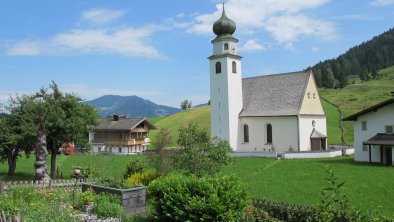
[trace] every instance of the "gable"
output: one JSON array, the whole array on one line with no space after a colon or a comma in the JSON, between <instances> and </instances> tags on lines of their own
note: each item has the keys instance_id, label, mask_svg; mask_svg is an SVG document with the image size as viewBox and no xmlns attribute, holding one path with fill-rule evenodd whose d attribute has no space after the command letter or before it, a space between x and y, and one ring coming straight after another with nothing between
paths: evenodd
<instances>
[{"instance_id":1,"label":"gable","mask_svg":"<svg viewBox=\"0 0 394 222\"><path fill-rule=\"evenodd\" d=\"M321 99L319 95L318 89L315 82L313 75L310 75L309 78L307 86L303 96L303 100L299 114L323 115L325 115L324 108L323 110Z\"/></svg>"},{"instance_id":2,"label":"gable","mask_svg":"<svg viewBox=\"0 0 394 222\"><path fill-rule=\"evenodd\" d=\"M295 72L293 73L279 74L247 78L242 79L243 101L243 109L240 114L241 117L252 116L281 116L298 115L301 108L306 87L307 87L310 74L310 72Z\"/></svg>"}]
</instances>

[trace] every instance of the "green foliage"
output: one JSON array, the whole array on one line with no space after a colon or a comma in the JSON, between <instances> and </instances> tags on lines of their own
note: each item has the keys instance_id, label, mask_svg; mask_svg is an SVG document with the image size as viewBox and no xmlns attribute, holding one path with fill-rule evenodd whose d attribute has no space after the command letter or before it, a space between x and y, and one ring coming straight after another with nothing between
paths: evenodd
<instances>
[{"instance_id":1,"label":"green foliage","mask_svg":"<svg viewBox=\"0 0 394 222\"><path fill-rule=\"evenodd\" d=\"M64 197L66 196L63 192L48 190L37 190L32 186L16 186L7 192L0 195L0 212L4 212L5 216L9 218L19 213L20 213L25 221L42 221L46 222L52 221L59 222L76 221L71 215L71 209L69 208L62 209L59 205L64 201L65 201Z\"/></svg>"},{"instance_id":2,"label":"green foliage","mask_svg":"<svg viewBox=\"0 0 394 222\"><path fill-rule=\"evenodd\" d=\"M148 186L150 182L157 178L158 176L155 170L151 169L150 169L143 172L138 172L133 174L127 178L126 178L124 182L126 186L131 187L134 185L144 186Z\"/></svg>"},{"instance_id":3,"label":"green foliage","mask_svg":"<svg viewBox=\"0 0 394 222\"><path fill-rule=\"evenodd\" d=\"M19 97L11 98L11 103L8 109L12 116L16 116L24 128L35 129L35 133L40 129L46 131L47 143L48 147L51 151L52 155L51 168L51 177L55 178L56 160L56 154L63 143L68 142L74 142L77 147L89 147L87 135L97 123L98 115L94 106L87 105L82 103L82 99L75 94L71 93L65 93L61 92L56 83L52 82L53 83L49 86L50 90L43 88L34 95L26 95ZM24 134L17 134L21 136Z\"/></svg>"},{"instance_id":4,"label":"green foliage","mask_svg":"<svg viewBox=\"0 0 394 222\"><path fill-rule=\"evenodd\" d=\"M124 178L127 178L136 173L142 173L144 170L144 165L141 160L136 159L132 159L127 165L126 171L124 175Z\"/></svg>"},{"instance_id":5,"label":"green foliage","mask_svg":"<svg viewBox=\"0 0 394 222\"><path fill-rule=\"evenodd\" d=\"M163 222L168 221L239 221L245 216L244 212L244 208L249 202L249 198L244 184L234 177L220 177L198 178L193 176L185 176L177 174L173 174L168 176L159 178L151 183L149 187L149 191L152 198L152 202L156 219Z\"/></svg>"},{"instance_id":6,"label":"green foliage","mask_svg":"<svg viewBox=\"0 0 394 222\"><path fill-rule=\"evenodd\" d=\"M370 75L367 73L371 73L374 79L378 79L379 77L377 70L385 68L394 65L394 30L393 28L388 31L380 35L375 37L371 40L354 47L349 50L335 59L326 60L317 64L312 68L316 79L317 84L321 87L336 88L338 87L342 88L348 85L348 77L354 75L358 75L362 81L367 81L371 79Z\"/></svg>"},{"instance_id":7,"label":"green foliage","mask_svg":"<svg viewBox=\"0 0 394 222\"><path fill-rule=\"evenodd\" d=\"M100 193L102 194L96 196L95 201L93 208L93 212L101 217L105 218L112 217L117 217L119 218L123 213L123 209L122 209L119 197L113 194L104 193Z\"/></svg>"},{"instance_id":8,"label":"green foliage","mask_svg":"<svg viewBox=\"0 0 394 222\"><path fill-rule=\"evenodd\" d=\"M182 101L180 106L182 110L190 109L192 106L192 102L187 100L183 100L185 101Z\"/></svg>"},{"instance_id":9,"label":"green foliage","mask_svg":"<svg viewBox=\"0 0 394 222\"><path fill-rule=\"evenodd\" d=\"M333 221L365 221L365 219L361 212L354 209L349 206L349 201L347 197L343 192L343 186L346 182L339 182L330 166L326 166L326 171L328 175L326 179L328 182L328 186L321 190L321 198L320 203L318 206L318 220L326 222Z\"/></svg>"},{"instance_id":10,"label":"green foliage","mask_svg":"<svg viewBox=\"0 0 394 222\"><path fill-rule=\"evenodd\" d=\"M163 148L167 146L172 143L172 139L171 132L169 129L165 128L162 128L158 131L160 132L157 132L154 145L155 145L155 148Z\"/></svg>"},{"instance_id":11,"label":"green foliage","mask_svg":"<svg viewBox=\"0 0 394 222\"><path fill-rule=\"evenodd\" d=\"M200 127L195 123L189 123L187 127L180 127L179 134L178 144L183 148L177 152L177 153L175 166L179 169L191 174L201 177L207 174L216 174L221 168L221 166L229 163L232 158L228 155L231 149L227 141L225 141L215 138L211 141L206 129Z\"/></svg>"}]
</instances>

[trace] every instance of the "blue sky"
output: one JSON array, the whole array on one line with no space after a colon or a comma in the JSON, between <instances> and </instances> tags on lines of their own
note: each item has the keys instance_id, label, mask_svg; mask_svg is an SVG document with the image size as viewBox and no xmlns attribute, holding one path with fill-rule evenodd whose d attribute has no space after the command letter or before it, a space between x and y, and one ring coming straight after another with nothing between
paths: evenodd
<instances>
[{"instance_id":1,"label":"blue sky","mask_svg":"<svg viewBox=\"0 0 394 222\"><path fill-rule=\"evenodd\" d=\"M137 95L163 105L178 106L183 99L190 99L196 105L209 101L209 63L207 58L212 52L211 40L215 37L212 31L212 23L220 17L222 1L212 0L165 0L139 1L135 0L103 1L96 0L60 1L41 0L37 1L14 0L0 2L0 103L6 102L10 95L32 93L49 85L52 79L65 91L78 93L83 99L90 100L106 94ZM234 36L239 39L239 53L242 57L243 78L245 77L302 70L322 60L333 58L345 52L351 47L368 40L394 26L394 0L227 0L226 5L226 14L237 23L237 29Z\"/></svg>"}]
</instances>

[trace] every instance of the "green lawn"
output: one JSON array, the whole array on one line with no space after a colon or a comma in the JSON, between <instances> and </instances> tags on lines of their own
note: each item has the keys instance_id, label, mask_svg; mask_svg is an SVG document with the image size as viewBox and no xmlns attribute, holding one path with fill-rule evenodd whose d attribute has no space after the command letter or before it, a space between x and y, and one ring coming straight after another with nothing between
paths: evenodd
<instances>
[{"instance_id":1,"label":"green lawn","mask_svg":"<svg viewBox=\"0 0 394 222\"><path fill-rule=\"evenodd\" d=\"M223 169L222 174L234 174L246 182L254 197L260 197L289 202L289 203L309 205L318 203L321 189L325 187L327 183L324 179L327 175L325 171L324 166L328 164L332 167L337 176L340 180L345 182L344 189L350 200L350 205L366 211L373 210L378 210L383 214L389 216L394 217L394 187L392 183L394 176L394 167L372 166L365 164L355 164L352 157L340 157L342 158L326 159L294 160L279 160L268 158L236 158L234 164L227 166Z\"/></svg>"},{"instance_id":2,"label":"green lawn","mask_svg":"<svg viewBox=\"0 0 394 222\"><path fill-rule=\"evenodd\" d=\"M353 162L353 157L340 157L342 158L324 159L296 160L279 160L268 158L235 158L233 164L227 166L222 170L221 174L230 175L234 174L243 180L248 186L253 197L263 197L293 203L308 205L317 204L321 189L326 186L324 166L328 164L333 168L340 181L346 181L344 188L350 200L351 205L366 211L371 210L377 210L386 215L394 217L394 204L391 203L394 198L394 187L392 183L394 176L394 167L375 166L366 164L357 164ZM77 156L58 156L58 164L65 177L69 177L72 172L73 166L79 165L84 166L93 166L99 170L104 177L114 178L120 178L124 172L129 161L134 158L145 158L141 155L125 156L101 155L93 156L89 155L83 156L75 155ZM16 176L12 178L6 178L7 164L4 163L0 165L0 179L32 179L34 158L32 157L28 159L22 157L17 164Z\"/></svg>"},{"instance_id":3,"label":"green lawn","mask_svg":"<svg viewBox=\"0 0 394 222\"><path fill-rule=\"evenodd\" d=\"M121 178L126 168L127 163L132 159L138 158L143 160L145 157L141 155L137 155L125 156L121 155L117 156L113 155L72 155L74 156L58 155L57 158L57 165L59 169L63 174L63 178L70 178L71 175L75 166L91 167L98 170L97 171L99 174L105 177L112 178ZM17 163L16 174L14 177L10 178L7 177L7 173L8 167L7 163L0 164L0 180L29 180L33 179L34 172L34 168L35 156L31 156L30 158L21 157ZM50 172L50 160L49 156L47 160L48 168L48 172Z\"/></svg>"}]
</instances>

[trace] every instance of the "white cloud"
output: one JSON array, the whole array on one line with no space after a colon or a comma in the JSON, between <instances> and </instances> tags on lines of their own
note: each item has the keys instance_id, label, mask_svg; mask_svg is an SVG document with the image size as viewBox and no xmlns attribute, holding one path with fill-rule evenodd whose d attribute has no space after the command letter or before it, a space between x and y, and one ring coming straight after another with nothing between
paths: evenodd
<instances>
[{"instance_id":1,"label":"white cloud","mask_svg":"<svg viewBox=\"0 0 394 222\"><path fill-rule=\"evenodd\" d=\"M374 5L382 6L394 4L394 0L373 0L372 3Z\"/></svg>"},{"instance_id":2,"label":"white cloud","mask_svg":"<svg viewBox=\"0 0 394 222\"><path fill-rule=\"evenodd\" d=\"M311 49L312 52L319 52L320 50L321 49L315 46L314 45Z\"/></svg>"},{"instance_id":3,"label":"white cloud","mask_svg":"<svg viewBox=\"0 0 394 222\"><path fill-rule=\"evenodd\" d=\"M287 42L291 42L297 40L301 36L313 36L327 40L335 38L334 32L334 28L332 24L327 22L315 20L307 17L301 14L294 14L296 15L273 16L268 19L266 23L266 29L271 32L274 37L278 42L282 43Z\"/></svg>"},{"instance_id":4,"label":"white cloud","mask_svg":"<svg viewBox=\"0 0 394 222\"><path fill-rule=\"evenodd\" d=\"M55 35L46 40L41 40L37 41L31 40L23 40L6 46L6 55L11 55L16 56L25 55L29 56L34 55L45 55L96 54L114 54L137 57L160 58L164 57L156 48L148 43L147 39L152 36L157 27L149 25L141 28L124 27L110 30L111 29L77 29Z\"/></svg>"},{"instance_id":5,"label":"white cloud","mask_svg":"<svg viewBox=\"0 0 394 222\"><path fill-rule=\"evenodd\" d=\"M115 21L121 17L125 14L125 12L121 10L113 10L96 8L95 9L91 9L83 12L81 16L83 21L84 21L96 24L105 24L110 23Z\"/></svg>"},{"instance_id":6,"label":"white cloud","mask_svg":"<svg viewBox=\"0 0 394 222\"><path fill-rule=\"evenodd\" d=\"M246 41L244 45L242 45L239 49L239 51L259 51L264 50L268 47L263 46L257 39L250 39Z\"/></svg>"},{"instance_id":7,"label":"white cloud","mask_svg":"<svg viewBox=\"0 0 394 222\"><path fill-rule=\"evenodd\" d=\"M271 32L276 40L283 42L295 41L301 36L308 36L321 37L325 39L331 39L335 37L335 31L334 27L331 23L314 18L311 18L303 14L301 11L318 7L330 1L330 0L269 0L229 0L225 6L227 16L237 23L237 32L240 34L251 34L265 30ZM194 17L194 24L187 28L187 32L199 34L212 34L212 24L220 17L222 9L221 4L218 4L215 12L206 14L201 14Z\"/></svg>"}]
</instances>

